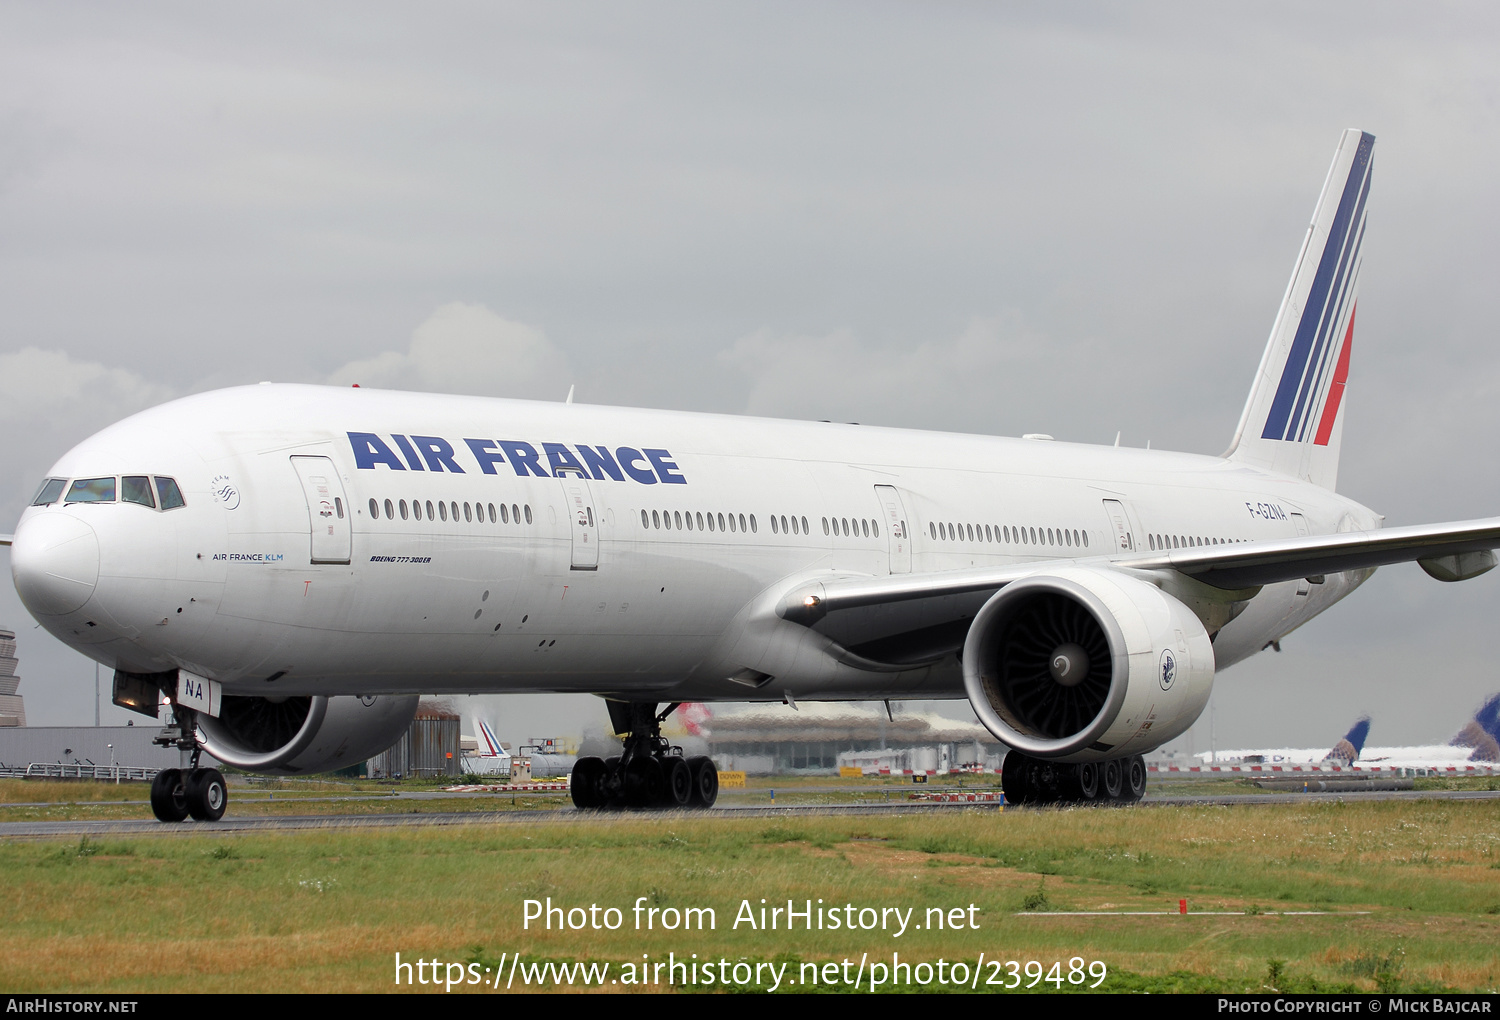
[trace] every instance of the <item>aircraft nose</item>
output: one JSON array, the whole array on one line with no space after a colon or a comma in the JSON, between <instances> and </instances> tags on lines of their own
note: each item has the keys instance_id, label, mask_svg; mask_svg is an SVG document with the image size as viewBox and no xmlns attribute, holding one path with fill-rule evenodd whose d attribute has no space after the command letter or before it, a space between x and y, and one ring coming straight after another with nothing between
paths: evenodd
<instances>
[{"instance_id":1,"label":"aircraft nose","mask_svg":"<svg viewBox=\"0 0 1500 1020\"><path fill-rule=\"evenodd\" d=\"M14 537L11 553L11 566L17 592L28 610L38 616L56 616L75 611L87 602L97 584L99 569L99 548L96 534L89 525L66 513L44 513L22 522Z\"/></svg>"}]
</instances>

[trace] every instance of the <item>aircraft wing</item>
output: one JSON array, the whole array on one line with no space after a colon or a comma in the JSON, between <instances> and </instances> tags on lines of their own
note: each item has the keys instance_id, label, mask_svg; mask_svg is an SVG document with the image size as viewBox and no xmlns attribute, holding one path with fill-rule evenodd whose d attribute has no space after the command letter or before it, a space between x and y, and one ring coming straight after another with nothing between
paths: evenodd
<instances>
[{"instance_id":1,"label":"aircraft wing","mask_svg":"<svg viewBox=\"0 0 1500 1020\"><path fill-rule=\"evenodd\" d=\"M1500 547L1500 517L1478 520L1296 538L1276 541L1234 544L1167 551L1151 557L1118 561L1119 565L1143 569L1170 568L1220 589L1240 589L1296 579L1416 560L1433 576L1441 580L1460 580L1480 574L1496 564L1490 551Z\"/></svg>"},{"instance_id":2,"label":"aircraft wing","mask_svg":"<svg viewBox=\"0 0 1500 1020\"><path fill-rule=\"evenodd\" d=\"M0 546L8 546L12 544L13 539L13 535L5 534L0 534Z\"/></svg>"},{"instance_id":3,"label":"aircraft wing","mask_svg":"<svg viewBox=\"0 0 1500 1020\"><path fill-rule=\"evenodd\" d=\"M794 585L776 605L777 616L818 631L835 643L835 653L846 663L867 669L888 670L933 662L961 649L974 615L995 592L1019 578L1063 567L1154 571L1171 570L1224 591L1246 590L1246 597L1266 584L1416 560L1436 579L1451 581L1474 577L1496 565L1492 550L1500 547L1500 517L1481 520L1192 548L1151 554L1032 562L949 571L871 576L836 575Z\"/></svg>"}]
</instances>

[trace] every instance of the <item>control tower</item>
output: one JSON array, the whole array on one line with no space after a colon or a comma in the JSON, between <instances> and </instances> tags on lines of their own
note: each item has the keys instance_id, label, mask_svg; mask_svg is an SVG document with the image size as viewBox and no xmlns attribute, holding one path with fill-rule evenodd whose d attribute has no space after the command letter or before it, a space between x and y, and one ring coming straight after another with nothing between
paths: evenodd
<instances>
[{"instance_id":1,"label":"control tower","mask_svg":"<svg viewBox=\"0 0 1500 1020\"><path fill-rule=\"evenodd\" d=\"M16 637L13 631L0 630L0 727L26 726L23 698L17 693L20 679L16 674L17 663L16 652Z\"/></svg>"}]
</instances>

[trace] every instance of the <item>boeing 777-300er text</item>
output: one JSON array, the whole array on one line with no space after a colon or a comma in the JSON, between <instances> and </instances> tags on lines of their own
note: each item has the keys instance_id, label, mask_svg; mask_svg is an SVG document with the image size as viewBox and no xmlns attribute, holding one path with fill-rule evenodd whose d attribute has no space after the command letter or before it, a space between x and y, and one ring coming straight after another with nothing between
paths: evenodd
<instances>
[{"instance_id":1,"label":"boeing 777-300er text","mask_svg":"<svg viewBox=\"0 0 1500 1020\"><path fill-rule=\"evenodd\" d=\"M11 567L21 600L50 633L114 670L114 700L153 716L165 696L184 767L158 776L152 802L160 819L218 818L226 802L222 776L197 764L199 750L240 769L283 774L334 770L379 752L404 731L422 693L590 692L604 697L624 747L619 757L580 759L571 777L578 807L712 804L718 789L713 761L685 757L659 733L671 703L967 697L982 723L1010 748L1002 782L1011 800L1139 798L1146 782L1142 754L1183 733L1204 708L1216 670L1247 658L1351 593L1377 565L1417 559L1433 577L1456 582L1492 568L1500 519L1380 530L1381 516L1335 492L1374 137L1353 129L1343 134L1228 453L1218 457L1017 439L540 402L266 384L191 396L129 417L62 456L15 528Z\"/></svg>"}]
</instances>

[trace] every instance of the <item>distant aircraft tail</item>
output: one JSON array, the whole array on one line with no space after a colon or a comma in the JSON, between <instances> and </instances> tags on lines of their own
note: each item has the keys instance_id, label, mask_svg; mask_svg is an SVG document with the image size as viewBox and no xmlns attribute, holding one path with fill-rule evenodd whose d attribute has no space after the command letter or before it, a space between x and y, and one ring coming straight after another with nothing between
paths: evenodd
<instances>
[{"instance_id":1,"label":"distant aircraft tail","mask_svg":"<svg viewBox=\"0 0 1500 1020\"><path fill-rule=\"evenodd\" d=\"M1343 421L1342 399L1348 372L1375 136L1351 128L1343 134L1274 325L1237 430L1226 458L1301 478L1333 491L1335 487Z\"/></svg>"},{"instance_id":2,"label":"distant aircraft tail","mask_svg":"<svg viewBox=\"0 0 1500 1020\"><path fill-rule=\"evenodd\" d=\"M476 718L478 753L480 757L504 757L506 754L499 740L488 723L483 718Z\"/></svg>"},{"instance_id":3,"label":"distant aircraft tail","mask_svg":"<svg viewBox=\"0 0 1500 1020\"><path fill-rule=\"evenodd\" d=\"M1500 762L1500 693L1490 697L1450 743L1457 747L1474 748L1469 760L1475 762Z\"/></svg>"},{"instance_id":4,"label":"distant aircraft tail","mask_svg":"<svg viewBox=\"0 0 1500 1020\"><path fill-rule=\"evenodd\" d=\"M1369 717L1359 719L1345 736L1330 751L1325 757L1325 761L1341 762L1346 765L1352 765L1358 758L1362 751L1369 732L1371 723Z\"/></svg>"}]
</instances>

